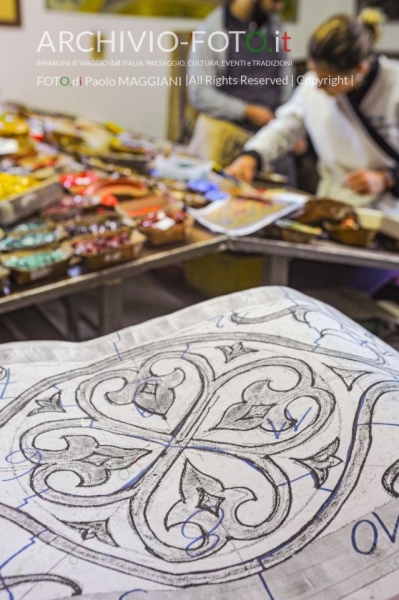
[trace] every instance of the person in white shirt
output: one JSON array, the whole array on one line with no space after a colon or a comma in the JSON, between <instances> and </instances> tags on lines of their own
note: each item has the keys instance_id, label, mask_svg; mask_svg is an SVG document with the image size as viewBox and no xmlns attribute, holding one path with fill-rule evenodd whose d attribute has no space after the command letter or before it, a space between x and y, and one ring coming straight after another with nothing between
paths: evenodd
<instances>
[{"instance_id":1,"label":"person in white shirt","mask_svg":"<svg viewBox=\"0 0 399 600\"><path fill-rule=\"evenodd\" d=\"M399 63L377 54L375 49L384 21L384 14L374 9L365 9L358 19L345 15L337 15L320 26L311 38L309 46L309 61L311 70L301 79L292 99L277 111L275 120L271 122L247 143L242 154L226 169L233 175L248 182L252 181L258 171L292 148L308 132L319 159L320 180L318 195L344 201L355 206L370 206L379 208L388 214L399 215Z\"/></svg>"}]
</instances>

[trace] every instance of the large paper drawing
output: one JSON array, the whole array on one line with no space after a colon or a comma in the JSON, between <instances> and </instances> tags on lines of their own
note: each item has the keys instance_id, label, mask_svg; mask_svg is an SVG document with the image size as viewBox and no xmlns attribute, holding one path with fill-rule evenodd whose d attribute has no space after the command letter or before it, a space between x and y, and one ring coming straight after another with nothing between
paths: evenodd
<instances>
[{"instance_id":1,"label":"large paper drawing","mask_svg":"<svg viewBox=\"0 0 399 600\"><path fill-rule=\"evenodd\" d=\"M112 599L160 591L196 598L208 587L213 598L223 597L225 585L231 598L242 598L242 589L251 590L251 598L265 598L266 591L274 599L340 598L382 577L393 564L398 526L399 460L397 401L399 390L399 357L393 350L332 309L288 289L267 288L228 297L86 344L16 344L3 347L1 380L0 587L4 598L19 600L59 598L82 594L110 593ZM331 567L320 577L320 561Z\"/></svg>"}]
</instances>

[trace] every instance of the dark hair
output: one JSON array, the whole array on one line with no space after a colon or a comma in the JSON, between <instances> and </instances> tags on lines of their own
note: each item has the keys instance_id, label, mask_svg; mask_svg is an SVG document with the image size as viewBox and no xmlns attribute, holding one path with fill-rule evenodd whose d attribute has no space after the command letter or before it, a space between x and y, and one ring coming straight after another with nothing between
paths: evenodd
<instances>
[{"instance_id":1,"label":"dark hair","mask_svg":"<svg viewBox=\"0 0 399 600\"><path fill-rule=\"evenodd\" d=\"M374 47L380 37L385 19L385 15L377 9L364 9L358 19L344 14L333 17L320 26L313 35L309 44L309 56L315 63L323 63L337 72L344 73L356 68L373 53Z\"/></svg>"}]
</instances>

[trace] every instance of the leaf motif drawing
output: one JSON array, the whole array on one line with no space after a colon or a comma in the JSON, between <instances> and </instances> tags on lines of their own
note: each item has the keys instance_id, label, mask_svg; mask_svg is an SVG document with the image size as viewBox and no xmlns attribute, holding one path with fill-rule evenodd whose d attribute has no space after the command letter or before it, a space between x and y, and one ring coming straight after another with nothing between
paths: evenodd
<instances>
[{"instance_id":1,"label":"leaf motif drawing","mask_svg":"<svg viewBox=\"0 0 399 600\"><path fill-rule=\"evenodd\" d=\"M255 429L261 426L265 418L271 407L262 405L249 406L247 403L242 403L231 406L224 414L220 422L216 425L215 429L228 429L246 431Z\"/></svg>"},{"instance_id":2,"label":"leaf motif drawing","mask_svg":"<svg viewBox=\"0 0 399 600\"><path fill-rule=\"evenodd\" d=\"M94 539L97 539L102 542L109 545L117 546L109 531L108 526L108 520L104 521L98 521L78 523L70 522L65 522L65 524L79 532L83 541Z\"/></svg>"},{"instance_id":3,"label":"leaf motif drawing","mask_svg":"<svg viewBox=\"0 0 399 600\"><path fill-rule=\"evenodd\" d=\"M85 435L78 435L74 436L63 436L67 447L63 450L41 450L41 460L34 473L34 477L39 473L49 474L61 471L70 471L76 473L80 479L79 487L89 487L106 483L111 478L111 471L124 469L131 466L141 458L151 453L149 450L136 448L124 448L102 445L93 437Z\"/></svg>"},{"instance_id":4,"label":"leaf motif drawing","mask_svg":"<svg viewBox=\"0 0 399 600\"><path fill-rule=\"evenodd\" d=\"M348 391L352 391L355 385L361 378L370 374L370 371L365 371L349 369L345 369L336 367L332 367L327 365L344 383Z\"/></svg>"},{"instance_id":5,"label":"leaf motif drawing","mask_svg":"<svg viewBox=\"0 0 399 600\"><path fill-rule=\"evenodd\" d=\"M222 484L216 479L202 472L198 469L188 460L186 460L181 479L181 489L182 495L185 501L194 495L195 495L198 501L200 494L200 490L204 490L211 494L216 495L220 494L223 490Z\"/></svg>"},{"instance_id":6,"label":"leaf motif drawing","mask_svg":"<svg viewBox=\"0 0 399 600\"><path fill-rule=\"evenodd\" d=\"M322 449L320 452L313 456L306 459L295 459L295 462L309 469L315 482L316 488L320 489L324 484L328 478L330 469L339 466L343 461L335 455L339 448L340 442L339 438L336 438L332 443Z\"/></svg>"},{"instance_id":7,"label":"leaf motif drawing","mask_svg":"<svg viewBox=\"0 0 399 600\"><path fill-rule=\"evenodd\" d=\"M160 416L165 417L174 403L175 399L175 394L174 390L158 383L145 383L138 391L135 396L134 401L137 406L148 413Z\"/></svg>"},{"instance_id":8,"label":"leaf motif drawing","mask_svg":"<svg viewBox=\"0 0 399 600\"><path fill-rule=\"evenodd\" d=\"M173 405L176 397L175 390L185 379L185 373L180 369L176 369L168 375L158 376L150 374L144 375L132 372L130 379L124 378L124 383L122 389L112 392L108 392L106 396L109 402L116 405L126 405L134 403L142 410L150 414L165 417Z\"/></svg>"},{"instance_id":9,"label":"leaf motif drawing","mask_svg":"<svg viewBox=\"0 0 399 600\"><path fill-rule=\"evenodd\" d=\"M258 352L258 350L253 349L245 347L242 342L238 342L232 346L223 346L216 348L222 351L225 356L225 362L228 363L232 361L245 355Z\"/></svg>"},{"instance_id":10,"label":"leaf motif drawing","mask_svg":"<svg viewBox=\"0 0 399 600\"><path fill-rule=\"evenodd\" d=\"M197 533L193 538L196 544L188 543L187 548L193 547L193 559L197 552L206 552L213 549L211 534L223 514L222 506L225 500L224 488L220 481L200 471L190 461L186 459L180 482L180 490L181 498L169 511L165 519L166 530L176 527L181 528L184 534L184 528L190 525L192 531Z\"/></svg>"},{"instance_id":11,"label":"leaf motif drawing","mask_svg":"<svg viewBox=\"0 0 399 600\"><path fill-rule=\"evenodd\" d=\"M33 410L28 414L28 417L47 412L62 413L67 412L62 408L61 403L61 392L58 392L49 398L41 399L36 400L36 404L40 407Z\"/></svg>"},{"instance_id":12,"label":"leaf motif drawing","mask_svg":"<svg viewBox=\"0 0 399 600\"><path fill-rule=\"evenodd\" d=\"M183 470L180 485L181 500L172 506L165 519L165 526L167 530L178 526L186 545L186 552L190 559L196 560L205 555L217 552L228 540L227 532L239 531L243 527L237 515L238 508L248 502L258 500L253 491L247 488L226 488L221 481L197 469L190 461L186 460ZM190 533L187 537L187 527L190 527Z\"/></svg>"},{"instance_id":13,"label":"leaf motif drawing","mask_svg":"<svg viewBox=\"0 0 399 600\"><path fill-rule=\"evenodd\" d=\"M84 461L109 470L124 469L134 464L135 462L149 453L149 451L139 449L127 450L120 450L116 448L108 446L104 446L100 448L88 458L84 459Z\"/></svg>"}]
</instances>

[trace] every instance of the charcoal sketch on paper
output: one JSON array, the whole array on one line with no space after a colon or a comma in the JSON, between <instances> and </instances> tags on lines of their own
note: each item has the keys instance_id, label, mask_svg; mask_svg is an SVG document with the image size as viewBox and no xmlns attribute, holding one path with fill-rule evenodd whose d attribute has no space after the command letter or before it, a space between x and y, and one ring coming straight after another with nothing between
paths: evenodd
<instances>
[{"instance_id":1,"label":"charcoal sketch on paper","mask_svg":"<svg viewBox=\"0 0 399 600\"><path fill-rule=\"evenodd\" d=\"M252 589L252 597L283 599L344 597L381 577L385 568L371 570L372 561L385 561L394 550L398 525L399 461L397 402L399 393L399 357L396 352L329 307L288 289L264 288L209 302L192 309L85 344L39 344L33 361L30 344L3 346L0 379L1 472L0 521L1 529L0 598L31 600L108 593L110 598L131 597L134 590L152 594L190 590L193 595L208 587L216 599L225 585L233 590ZM335 561L336 567L307 590L320 561ZM379 547L388 529L392 542ZM294 571L303 573L295 581L289 578Z\"/></svg>"}]
</instances>

